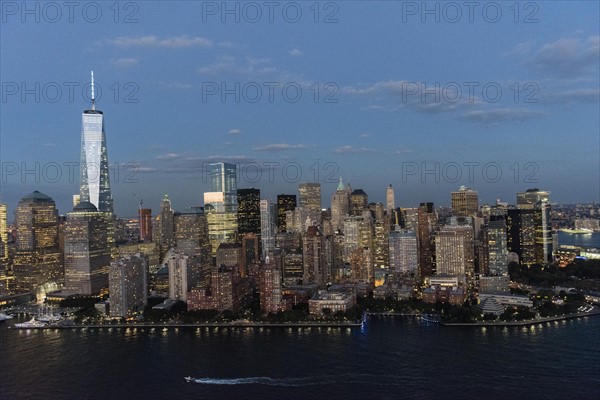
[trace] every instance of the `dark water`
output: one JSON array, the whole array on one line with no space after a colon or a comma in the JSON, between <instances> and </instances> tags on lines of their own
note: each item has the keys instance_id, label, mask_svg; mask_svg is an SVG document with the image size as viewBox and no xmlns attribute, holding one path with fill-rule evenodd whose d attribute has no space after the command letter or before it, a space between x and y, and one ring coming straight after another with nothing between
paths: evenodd
<instances>
[{"instance_id":1,"label":"dark water","mask_svg":"<svg viewBox=\"0 0 600 400\"><path fill-rule=\"evenodd\" d=\"M569 245L578 246L586 248L595 248L600 249L600 232L595 232L591 234L570 234L560 231L558 233L558 239L559 245Z\"/></svg>"},{"instance_id":2,"label":"dark water","mask_svg":"<svg viewBox=\"0 0 600 400\"><path fill-rule=\"evenodd\" d=\"M598 399L600 395L600 316L582 319L541 324L531 327L499 328L453 328L422 324L413 319L370 319L365 329L224 329L135 330L116 329L110 330L19 331L7 328L7 322L0 325L0 399L373 399L424 399L445 398L468 399ZM198 383L185 383L184 376L196 377Z\"/></svg>"}]
</instances>

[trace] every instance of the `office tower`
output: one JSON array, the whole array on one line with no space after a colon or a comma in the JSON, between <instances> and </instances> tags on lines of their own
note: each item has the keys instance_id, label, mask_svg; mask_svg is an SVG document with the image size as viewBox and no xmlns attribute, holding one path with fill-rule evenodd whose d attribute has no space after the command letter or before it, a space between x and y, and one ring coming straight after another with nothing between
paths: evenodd
<instances>
[{"instance_id":1,"label":"office tower","mask_svg":"<svg viewBox=\"0 0 600 400\"><path fill-rule=\"evenodd\" d=\"M394 274L396 278L401 277L416 277L418 273L418 261L419 257L416 232L412 231L392 231L389 235L389 265L390 273Z\"/></svg>"},{"instance_id":2,"label":"office tower","mask_svg":"<svg viewBox=\"0 0 600 400\"><path fill-rule=\"evenodd\" d=\"M391 213L396 209L395 202L395 195L394 190L391 184L390 184L386 190L386 209L389 215Z\"/></svg>"},{"instance_id":3,"label":"office tower","mask_svg":"<svg viewBox=\"0 0 600 400\"><path fill-rule=\"evenodd\" d=\"M332 195L331 206L331 218L332 226L334 230L338 230L342 229L343 225L343 221L344 217L348 215L350 211L350 199L346 188L343 184L341 176L339 182L336 192Z\"/></svg>"},{"instance_id":4,"label":"office tower","mask_svg":"<svg viewBox=\"0 0 600 400\"><path fill-rule=\"evenodd\" d=\"M238 211L237 209L238 223L238 235L243 235L247 233L252 233L260 236L261 228L260 189L250 188L248 189L238 189L237 193Z\"/></svg>"},{"instance_id":5,"label":"office tower","mask_svg":"<svg viewBox=\"0 0 600 400\"><path fill-rule=\"evenodd\" d=\"M148 267L146 258L140 254L116 258L118 259L110 263L109 272L109 287L110 303L109 314L113 317L127 317L134 313L143 311L146 304L148 295L147 290L147 271Z\"/></svg>"},{"instance_id":6,"label":"office tower","mask_svg":"<svg viewBox=\"0 0 600 400\"><path fill-rule=\"evenodd\" d=\"M7 206L3 204L0 204L0 262L5 263L8 259L8 236L7 215Z\"/></svg>"},{"instance_id":7,"label":"office tower","mask_svg":"<svg viewBox=\"0 0 600 400\"><path fill-rule=\"evenodd\" d=\"M91 109L83 111L82 119L81 152L80 177L80 198L81 202L91 202L101 212L113 214L113 202L111 194L106 139L104 125L103 112L95 109L94 81L93 72L92 70L91 79Z\"/></svg>"},{"instance_id":8,"label":"office tower","mask_svg":"<svg viewBox=\"0 0 600 400\"><path fill-rule=\"evenodd\" d=\"M99 212L92 203L83 201L79 203L68 215L64 230L65 290L86 296L99 294L108 288L108 271L111 260L111 254L108 239L106 213Z\"/></svg>"},{"instance_id":9,"label":"office tower","mask_svg":"<svg viewBox=\"0 0 600 400\"><path fill-rule=\"evenodd\" d=\"M152 242L152 218L151 209L143 208L138 209L138 213L140 229L140 240L146 242Z\"/></svg>"},{"instance_id":10,"label":"office tower","mask_svg":"<svg viewBox=\"0 0 600 400\"><path fill-rule=\"evenodd\" d=\"M177 250L182 253L191 257L197 256L201 256L204 263L210 265L211 261L211 249L209 239L207 216L204 212L203 208L199 207L192 207L180 212L173 213L174 229L174 244Z\"/></svg>"},{"instance_id":11,"label":"office tower","mask_svg":"<svg viewBox=\"0 0 600 400\"><path fill-rule=\"evenodd\" d=\"M261 269L259 275L259 286L260 306L262 313L275 313L285 310L285 303L282 296L282 289L281 272L272 265L267 265Z\"/></svg>"},{"instance_id":12,"label":"office tower","mask_svg":"<svg viewBox=\"0 0 600 400\"><path fill-rule=\"evenodd\" d=\"M223 243L219 245L216 256L216 267L226 267L234 271L234 275L238 277L246 275L245 270L246 272L245 260L242 246L237 243Z\"/></svg>"},{"instance_id":13,"label":"office tower","mask_svg":"<svg viewBox=\"0 0 600 400\"><path fill-rule=\"evenodd\" d=\"M81 201L81 197L80 194L74 194L73 197L73 208L77 206Z\"/></svg>"},{"instance_id":14,"label":"office tower","mask_svg":"<svg viewBox=\"0 0 600 400\"><path fill-rule=\"evenodd\" d=\"M361 215L364 210L368 208L368 197L366 193L361 189L355 189L350 195L350 215L357 216Z\"/></svg>"},{"instance_id":15,"label":"office tower","mask_svg":"<svg viewBox=\"0 0 600 400\"><path fill-rule=\"evenodd\" d=\"M421 280L435 273L434 256L435 252L433 235L437 219L434 208L433 203L420 203L417 216L417 232L419 251L419 276Z\"/></svg>"},{"instance_id":16,"label":"office tower","mask_svg":"<svg viewBox=\"0 0 600 400\"><path fill-rule=\"evenodd\" d=\"M189 267L189 257L176 251L171 253L171 255L168 261L169 285L169 299L176 300L187 301L187 295L192 286L191 281L192 281L191 270Z\"/></svg>"},{"instance_id":17,"label":"office tower","mask_svg":"<svg viewBox=\"0 0 600 400\"><path fill-rule=\"evenodd\" d=\"M375 278L379 283L383 284L383 278L391 272L389 268L389 236L390 232L388 218L377 219L373 224L373 257Z\"/></svg>"},{"instance_id":18,"label":"office tower","mask_svg":"<svg viewBox=\"0 0 600 400\"><path fill-rule=\"evenodd\" d=\"M323 252L324 248L324 237L317 226L310 226L304 236L303 234L303 265L304 269L303 276L303 284L308 284L312 283L321 284L325 284L326 274L324 268L324 256Z\"/></svg>"},{"instance_id":19,"label":"office tower","mask_svg":"<svg viewBox=\"0 0 600 400\"><path fill-rule=\"evenodd\" d=\"M210 185L210 192L204 193L205 211L207 215L212 256L216 256L216 251L221 243L233 243L237 241L238 222L237 217L237 210L238 206L237 197L236 168L234 164L221 162L208 165L208 169Z\"/></svg>"},{"instance_id":20,"label":"office tower","mask_svg":"<svg viewBox=\"0 0 600 400\"><path fill-rule=\"evenodd\" d=\"M62 255L59 247L58 228L58 213L53 199L42 193L35 191L20 200L15 212L16 234L16 249L13 269L17 292L34 291L38 286L49 282L62 283L64 279L64 271L62 267Z\"/></svg>"},{"instance_id":21,"label":"office tower","mask_svg":"<svg viewBox=\"0 0 600 400\"><path fill-rule=\"evenodd\" d=\"M275 243L275 210L274 205L271 201L264 199L260 201L260 225L261 229L260 233L261 237L262 259L264 260L268 254L272 254Z\"/></svg>"},{"instance_id":22,"label":"office tower","mask_svg":"<svg viewBox=\"0 0 600 400\"><path fill-rule=\"evenodd\" d=\"M296 195L290 195L282 194L277 196L277 232L286 232L286 215L287 211L293 211L296 207Z\"/></svg>"},{"instance_id":23,"label":"office tower","mask_svg":"<svg viewBox=\"0 0 600 400\"><path fill-rule=\"evenodd\" d=\"M504 217L498 216L492 216L484 232L484 247L486 250L486 274L493 276L508 276L508 258L507 235L507 227Z\"/></svg>"},{"instance_id":24,"label":"office tower","mask_svg":"<svg viewBox=\"0 0 600 400\"><path fill-rule=\"evenodd\" d=\"M248 233L241 237L242 249L244 260L244 265L247 267L252 264L258 264L260 260L259 241L258 236L252 233Z\"/></svg>"},{"instance_id":25,"label":"office tower","mask_svg":"<svg viewBox=\"0 0 600 400\"><path fill-rule=\"evenodd\" d=\"M450 226L446 225L437 232L435 243L437 275L466 276L468 282L473 283L474 273L474 249L473 228L468 225L456 225Z\"/></svg>"},{"instance_id":26,"label":"office tower","mask_svg":"<svg viewBox=\"0 0 600 400\"><path fill-rule=\"evenodd\" d=\"M452 214L459 216L472 216L477 215L478 211L478 192L464 186L461 186L458 191L451 192L451 196Z\"/></svg>"},{"instance_id":27,"label":"office tower","mask_svg":"<svg viewBox=\"0 0 600 400\"><path fill-rule=\"evenodd\" d=\"M552 261L552 241L551 218L551 206L549 202L549 192L536 189L529 189L525 192L517 194L517 209L509 209L507 218L508 230L508 242L509 250L518 254L521 263L527 265L539 264L543 265Z\"/></svg>"},{"instance_id":28,"label":"office tower","mask_svg":"<svg viewBox=\"0 0 600 400\"><path fill-rule=\"evenodd\" d=\"M307 216L310 220L312 225L320 225L321 221L321 187L320 183L299 183L299 205L307 211Z\"/></svg>"},{"instance_id":29,"label":"office tower","mask_svg":"<svg viewBox=\"0 0 600 400\"><path fill-rule=\"evenodd\" d=\"M174 237L174 214L169 197L165 194L161 203L160 210L160 214L156 217L155 239L160 248L161 259L165 255L170 248L174 246L175 242Z\"/></svg>"}]
</instances>

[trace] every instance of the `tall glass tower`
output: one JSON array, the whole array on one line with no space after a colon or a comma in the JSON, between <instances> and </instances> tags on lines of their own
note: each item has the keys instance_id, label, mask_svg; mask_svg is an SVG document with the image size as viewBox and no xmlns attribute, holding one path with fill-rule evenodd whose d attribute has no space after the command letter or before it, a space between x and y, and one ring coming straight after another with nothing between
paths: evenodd
<instances>
[{"instance_id":1,"label":"tall glass tower","mask_svg":"<svg viewBox=\"0 0 600 400\"><path fill-rule=\"evenodd\" d=\"M109 173L106 140L104 126L103 112L95 109L95 98L93 70L91 76L91 109L83 111L82 118L81 153L80 174L80 202L91 202L100 212L113 213L113 204L110 187Z\"/></svg>"}]
</instances>

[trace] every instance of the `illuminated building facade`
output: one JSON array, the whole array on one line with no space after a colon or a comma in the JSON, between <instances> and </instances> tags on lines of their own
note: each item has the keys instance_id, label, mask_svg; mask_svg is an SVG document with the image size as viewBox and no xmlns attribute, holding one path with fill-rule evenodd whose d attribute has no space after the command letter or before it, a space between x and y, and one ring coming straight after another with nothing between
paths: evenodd
<instances>
[{"instance_id":1,"label":"illuminated building facade","mask_svg":"<svg viewBox=\"0 0 600 400\"><path fill-rule=\"evenodd\" d=\"M146 257L139 254L118 258L110 264L109 271L109 283L110 305L109 314L113 317L126 317L136 312L142 312L147 302L147 267Z\"/></svg>"}]
</instances>

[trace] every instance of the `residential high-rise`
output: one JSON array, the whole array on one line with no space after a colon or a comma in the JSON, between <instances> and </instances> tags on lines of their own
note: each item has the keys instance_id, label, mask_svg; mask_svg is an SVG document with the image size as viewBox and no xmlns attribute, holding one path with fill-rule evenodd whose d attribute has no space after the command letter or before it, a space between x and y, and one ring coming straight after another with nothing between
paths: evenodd
<instances>
[{"instance_id":1,"label":"residential high-rise","mask_svg":"<svg viewBox=\"0 0 600 400\"><path fill-rule=\"evenodd\" d=\"M286 232L286 211L293 211L296 207L296 195L281 194L277 196L277 232Z\"/></svg>"},{"instance_id":2,"label":"residential high-rise","mask_svg":"<svg viewBox=\"0 0 600 400\"><path fill-rule=\"evenodd\" d=\"M321 198L321 187L320 183L299 183L299 205L306 210L308 217L311 221L311 225L320 225L321 221L321 211L322 207Z\"/></svg>"},{"instance_id":3,"label":"residential high-rise","mask_svg":"<svg viewBox=\"0 0 600 400\"><path fill-rule=\"evenodd\" d=\"M451 192L451 196L452 214L459 216L473 216L477 214L479 209L478 200L478 192L464 186L461 186L458 191Z\"/></svg>"},{"instance_id":4,"label":"residential high-rise","mask_svg":"<svg viewBox=\"0 0 600 400\"><path fill-rule=\"evenodd\" d=\"M331 218L332 226L334 230L341 230L343 227L343 223L345 216L349 215L350 210L350 201L347 189L343 184L341 176L339 182L336 192L332 195L331 206Z\"/></svg>"},{"instance_id":5,"label":"residential high-rise","mask_svg":"<svg viewBox=\"0 0 600 400\"><path fill-rule=\"evenodd\" d=\"M238 210L236 168L235 164L221 162L208 165L208 169L211 191L204 193L205 212L207 213L207 217L209 230L209 238L211 245L212 257L216 256L216 251L221 243L233 243L237 241L238 227L237 208Z\"/></svg>"},{"instance_id":6,"label":"residential high-rise","mask_svg":"<svg viewBox=\"0 0 600 400\"><path fill-rule=\"evenodd\" d=\"M275 244L275 211L274 204L270 200L264 199L260 201L260 216L261 236L262 259L264 260L268 254L272 254Z\"/></svg>"},{"instance_id":7,"label":"residential high-rise","mask_svg":"<svg viewBox=\"0 0 600 400\"><path fill-rule=\"evenodd\" d=\"M174 213L174 226L175 230L174 235L175 247L177 251L188 256L189 260L190 275L193 283L204 282L209 279L210 271L212 266L211 247L208 237L208 224L206 215L201 207L193 207L180 212Z\"/></svg>"},{"instance_id":8,"label":"residential high-rise","mask_svg":"<svg viewBox=\"0 0 600 400\"><path fill-rule=\"evenodd\" d=\"M364 210L368 208L368 195L361 189L355 189L350 195L350 215L357 216L361 215Z\"/></svg>"},{"instance_id":9,"label":"residential high-rise","mask_svg":"<svg viewBox=\"0 0 600 400\"><path fill-rule=\"evenodd\" d=\"M169 197L165 194L161 203L160 209L160 213L156 220L156 232L155 239L159 245L161 250L161 257L165 255L170 248L174 246L175 243L174 238L174 214Z\"/></svg>"},{"instance_id":10,"label":"residential high-rise","mask_svg":"<svg viewBox=\"0 0 600 400\"><path fill-rule=\"evenodd\" d=\"M389 235L389 257L390 273L394 274L396 278L403 277L416 277L418 273L418 260L419 258L416 232L412 231L392 231Z\"/></svg>"},{"instance_id":11,"label":"residential high-rise","mask_svg":"<svg viewBox=\"0 0 600 400\"><path fill-rule=\"evenodd\" d=\"M99 212L92 203L83 201L79 203L68 215L64 230L64 246L65 280L64 288L68 291L87 296L100 294L108 288L108 271L111 260L111 254L108 239L106 213Z\"/></svg>"},{"instance_id":12,"label":"residential high-rise","mask_svg":"<svg viewBox=\"0 0 600 400\"><path fill-rule=\"evenodd\" d=\"M472 283L474 276L474 249L473 228L469 225L456 225L448 226L448 225L438 230L435 241L436 261L437 274L443 275L460 276L466 276L467 280Z\"/></svg>"},{"instance_id":13,"label":"residential high-rise","mask_svg":"<svg viewBox=\"0 0 600 400\"><path fill-rule=\"evenodd\" d=\"M419 277L422 279L435 273L435 267L434 263L435 257L435 243L433 239L433 235L435 228L437 217L434 208L433 203L421 203L418 209L417 220L417 232L419 251Z\"/></svg>"},{"instance_id":14,"label":"residential high-rise","mask_svg":"<svg viewBox=\"0 0 600 400\"><path fill-rule=\"evenodd\" d=\"M259 275L260 307L262 312L267 313L275 313L286 310L285 303L282 296L282 287L281 272L272 265L268 265L260 270Z\"/></svg>"},{"instance_id":15,"label":"residential high-rise","mask_svg":"<svg viewBox=\"0 0 600 400\"><path fill-rule=\"evenodd\" d=\"M171 256L168 260L169 284L169 298L173 300L187 301L187 295L192 286L192 271L188 264L189 258L188 256L178 252L173 252Z\"/></svg>"},{"instance_id":16,"label":"residential high-rise","mask_svg":"<svg viewBox=\"0 0 600 400\"><path fill-rule=\"evenodd\" d=\"M147 303L147 261L145 257L140 254L118 258L110 264L109 271L109 284L110 304L109 315L115 317L127 317L134 313L143 311L144 307Z\"/></svg>"},{"instance_id":17,"label":"residential high-rise","mask_svg":"<svg viewBox=\"0 0 600 400\"><path fill-rule=\"evenodd\" d=\"M391 184L390 184L386 190L386 209L389 215L390 214L396 209L395 202L395 197L394 190Z\"/></svg>"},{"instance_id":18,"label":"residential high-rise","mask_svg":"<svg viewBox=\"0 0 600 400\"><path fill-rule=\"evenodd\" d=\"M7 206L3 204L0 204L0 262L5 263L8 258L8 237L7 216Z\"/></svg>"},{"instance_id":19,"label":"residential high-rise","mask_svg":"<svg viewBox=\"0 0 600 400\"><path fill-rule=\"evenodd\" d=\"M487 267L485 272L489 275L496 276L508 276L508 258L507 235L506 223L504 218L500 216L492 216L491 219L485 229L484 240L485 238L484 247L486 250L486 256Z\"/></svg>"},{"instance_id":20,"label":"residential high-rise","mask_svg":"<svg viewBox=\"0 0 600 400\"><path fill-rule=\"evenodd\" d=\"M91 202L101 212L113 214L113 202L111 194L110 183L109 170L103 112L95 109L94 75L92 70L91 77L91 109L84 111L82 117L81 152L80 175L80 198L81 202Z\"/></svg>"},{"instance_id":21,"label":"residential high-rise","mask_svg":"<svg viewBox=\"0 0 600 400\"><path fill-rule=\"evenodd\" d=\"M324 284L327 274L324 268L324 237L317 226L310 226L303 238L303 263L304 267L303 280L303 284L317 283L318 284Z\"/></svg>"},{"instance_id":22,"label":"residential high-rise","mask_svg":"<svg viewBox=\"0 0 600 400\"><path fill-rule=\"evenodd\" d=\"M16 249L13 269L16 288L18 292L34 291L38 286L48 282L62 283L64 279L64 271L62 265L62 254L59 247L58 222L58 213L53 199L42 193L35 191L20 200L15 212L16 234Z\"/></svg>"},{"instance_id":23,"label":"residential high-rise","mask_svg":"<svg viewBox=\"0 0 600 400\"><path fill-rule=\"evenodd\" d=\"M138 210L139 214L140 232L140 240L146 242L152 242L152 218L151 209L142 208Z\"/></svg>"},{"instance_id":24,"label":"residential high-rise","mask_svg":"<svg viewBox=\"0 0 600 400\"><path fill-rule=\"evenodd\" d=\"M237 189L237 197L238 207L237 211L238 221L238 235L243 235L248 233L252 233L260 236L261 228L260 189L250 188L248 189Z\"/></svg>"}]
</instances>

